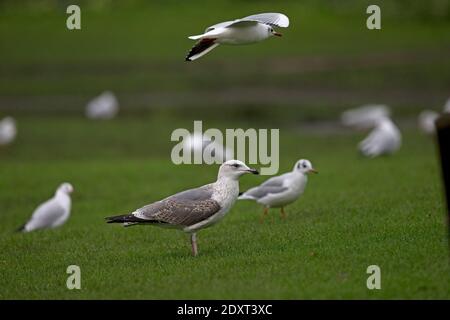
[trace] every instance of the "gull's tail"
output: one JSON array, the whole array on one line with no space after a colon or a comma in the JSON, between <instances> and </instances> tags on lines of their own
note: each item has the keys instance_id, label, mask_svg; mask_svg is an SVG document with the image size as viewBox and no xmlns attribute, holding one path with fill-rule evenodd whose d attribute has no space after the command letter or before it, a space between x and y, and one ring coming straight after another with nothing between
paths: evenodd
<instances>
[{"instance_id":1,"label":"gull's tail","mask_svg":"<svg viewBox=\"0 0 450 320\"><path fill-rule=\"evenodd\" d=\"M25 232L26 230L25 228L27 223L24 224L15 230L15 232Z\"/></svg>"},{"instance_id":2,"label":"gull's tail","mask_svg":"<svg viewBox=\"0 0 450 320\"><path fill-rule=\"evenodd\" d=\"M240 192L238 198L238 200L256 200L256 198L250 195L246 194L246 192Z\"/></svg>"},{"instance_id":3,"label":"gull's tail","mask_svg":"<svg viewBox=\"0 0 450 320\"><path fill-rule=\"evenodd\" d=\"M195 44L189 52L185 59L187 61L193 61L201 57L209 52L218 46L220 44L215 42L216 38L203 38ZM202 37L200 36L192 36L191 39L194 39L194 37Z\"/></svg>"},{"instance_id":4,"label":"gull's tail","mask_svg":"<svg viewBox=\"0 0 450 320\"><path fill-rule=\"evenodd\" d=\"M130 226L135 225L141 222L143 222L143 219L140 219L136 217L132 214L126 214L124 215L120 215L108 217L105 218L107 223L123 223L124 226Z\"/></svg>"}]
</instances>

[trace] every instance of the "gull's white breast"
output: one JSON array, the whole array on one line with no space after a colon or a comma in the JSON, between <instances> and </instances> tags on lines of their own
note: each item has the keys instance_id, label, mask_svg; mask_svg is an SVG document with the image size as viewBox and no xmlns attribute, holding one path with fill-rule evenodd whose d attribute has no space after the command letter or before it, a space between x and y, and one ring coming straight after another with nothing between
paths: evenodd
<instances>
[{"instance_id":1,"label":"gull's white breast","mask_svg":"<svg viewBox=\"0 0 450 320\"><path fill-rule=\"evenodd\" d=\"M212 196L212 199L218 202L221 208L217 213L207 219L196 224L182 229L186 232L194 232L200 229L208 227L218 222L226 215L237 199L239 192L239 185L238 181L230 179L221 179L216 181L214 185L215 190Z\"/></svg>"},{"instance_id":2,"label":"gull's white breast","mask_svg":"<svg viewBox=\"0 0 450 320\"><path fill-rule=\"evenodd\" d=\"M248 44L258 42L267 39L270 35L265 24L258 23L254 25L243 27L234 27L222 28L224 29L217 38L216 42L224 44L230 44L235 45Z\"/></svg>"}]
</instances>

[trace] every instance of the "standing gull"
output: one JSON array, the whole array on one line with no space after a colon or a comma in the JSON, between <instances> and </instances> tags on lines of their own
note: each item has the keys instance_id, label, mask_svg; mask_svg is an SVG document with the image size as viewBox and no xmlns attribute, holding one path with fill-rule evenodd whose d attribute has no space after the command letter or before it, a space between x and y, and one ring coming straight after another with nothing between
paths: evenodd
<instances>
[{"instance_id":1,"label":"standing gull","mask_svg":"<svg viewBox=\"0 0 450 320\"><path fill-rule=\"evenodd\" d=\"M192 61L197 59L214 49L220 44L237 45L249 44L262 41L272 36L281 36L281 34L275 31L272 27L281 27L285 28L289 26L289 20L286 15L279 13L261 13L234 20L216 24L207 28L204 33L200 35L190 36L189 39L195 40L199 40L186 56L186 61Z\"/></svg>"},{"instance_id":2,"label":"standing gull","mask_svg":"<svg viewBox=\"0 0 450 320\"><path fill-rule=\"evenodd\" d=\"M17 134L17 129L15 120L11 117L4 117L0 122L0 145L5 145L9 144L13 142Z\"/></svg>"},{"instance_id":3,"label":"standing gull","mask_svg":"<svg viewBox=\"0 0 450 320\"><path fill-rule=\"evenodd\" d=\"M145 206L136 210L130 214L115 216L106 218L108 223L122 223L126 226L134 225L147 224L155 225L165 227L173 227L184 231L191 234L192 253L195 257L198 253L196 237L196 233L201 229L211 226L221 220L234 204L239 194L239 177L247 173L258 174L258 171L250 168L242 162L237 160L229 160L221 165L219 169L217 181L197 188L187 190L168 197L164 199Z\"/></svg>"},{"instance_id":4,"label":"standing gull","mask_svg":"<svg viewBox=\"0 0 450 320\"><path fill-rule=\"evenodd\" d=\"M63 183L58 188L55 194L52 198L38 206L33 213L29 221L22 226L18 231L28 232L40 229L53 228L60 226L66 222L70 215L71 203L70 193L72 193L74 189L70 183Z\"/></svg>"},{"instance_id":5,"label":"standing gull","mask_svg":"<svg viewBox=\"0 0 450 320\"><path fill-rule=\"evenodd\" d=\"M240 195L238 199L243 200L254 200L264 206L264 212L260 222L267 216L269 208L280 208L281 217L285 219L284 207L298 199L303 193L305 189L307 181L307 174L312 173L318 173L312 166L310 161L303 159L298 161L297 162L292 171L279 176L272 177L259 186L252 188Z\"/></svg>"}]
</instances>

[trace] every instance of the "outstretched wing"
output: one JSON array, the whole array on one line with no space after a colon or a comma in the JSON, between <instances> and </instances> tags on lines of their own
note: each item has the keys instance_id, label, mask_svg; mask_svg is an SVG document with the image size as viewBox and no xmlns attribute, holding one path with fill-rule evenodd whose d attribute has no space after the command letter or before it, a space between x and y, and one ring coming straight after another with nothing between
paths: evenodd
<instances>
[{"instance_id":1,"label":"outstretched wing","mask_svg":"<svg viewBox=\"0 0 450 320\"><path fill-rule=\"evenodd\" d=\"M285 28L289 26L289 19L286 15L279 13L262 13L248 16L243 18L230 21L222 22L211 26L206 29L205 32L206 33L219 28L226 28L231 26L235 27L242 26L247 26L253 22L267 24L272 26L281 27Z\"/></svg>"},{"instance_id":2,"label":"outstretched wing","mask_svg":"<svg viewBox=\"0 0 450 320\"><path fill-rule=\"evenodd\" d=\"M239 20L246 21L255 21L273 26L285 28L289 26L289 19L286 15L279 13L263 13L261 14L257 14L248 16L241 19Z\"/></svg>"}]
</instances>

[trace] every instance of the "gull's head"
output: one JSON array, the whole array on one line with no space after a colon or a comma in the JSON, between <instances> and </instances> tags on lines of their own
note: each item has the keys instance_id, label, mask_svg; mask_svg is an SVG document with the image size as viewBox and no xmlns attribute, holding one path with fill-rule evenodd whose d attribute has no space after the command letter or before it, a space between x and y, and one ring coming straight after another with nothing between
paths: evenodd
<instances>
[{"instance_id":1,"label":"gull's head","mask_svg":"<svg viewBox=\"0 0 450 320\"><path fill-rule=\"evenodd\" d=\"M69 183L65 182L66 183L63 183L58 187L57 192L61 192L67 194L71 194L74 190L73 186Z\"/></svg>"},{"instance_id":2,"label":"gull's head","mask_svg":"<svg viewBox=\"0 0 450 320\"><path fill-rule=\"evenodd\" d=\"M273 36L282 37L282 34L278 32L277 32L269 25L267 25L267 30L269 34L269 36Z\"/></svg>"},{"instance_id":3,"label":"gull's head","mask_svg":"<svg viewBox=\"0 0 450 320\"><path fill-rule=\"evenodd\" d=\"M295 172L300 172L304 174L314 173L317 174L318 172L313 167L310 161L305 159L302 159L296 162L294 169Z\"/></svg>"},{"instance_id":4,"label":"gull's head","mask_svg":"<svg viewBox=\"0 0 450 320\"><path fill-rule=\"evenodd\" d=\"M224 177L235 179L237 179L241 176L245 174L251 173L254 174L258 174L260 173L256 170L251 168L241 161L237 160L229 160L225 162L220 166L218 176L219 178Z\"/></svg>"}]
</instances>

